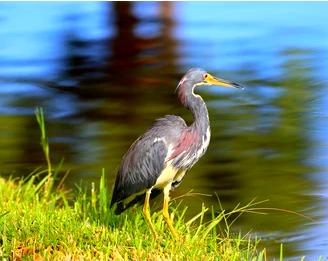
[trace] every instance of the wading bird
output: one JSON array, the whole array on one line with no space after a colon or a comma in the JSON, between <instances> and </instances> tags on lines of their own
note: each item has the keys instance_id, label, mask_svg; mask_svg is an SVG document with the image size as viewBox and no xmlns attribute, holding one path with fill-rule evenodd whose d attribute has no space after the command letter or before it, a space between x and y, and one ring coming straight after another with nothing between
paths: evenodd
<instances>
[{"instance_id":1,"label":"wading bird","mask_svg":"<svg viewBox=\"0 0 328 261\"><path fill-rule=\"evenodd\" d=\"M170 190L177 187L181 182L186 173L204 154L209 144L210 138L210 126L207 108L203 100L200 95L194 93L194 88L206 85L211 85L228 87L243 88L239 84L214 77L202 69L197 68L193 68L186 73L178 84L177 89L178 98L182 105L191 111L194 121L189 127L181 117L170 115L157 119L153 126L149 129L133 143L123 158L116 178L114 190L111 203L111 207L116 204L115 214L119 214L138 202L144 202L143 211L146 220L155 237L157 235L151 220L149 205L150 196L154 197L163 191L164 195L163 211L163 215L173 236L177 238L177 233L174 228L168 212L169 199L169 194Z\"/></svg>"}]
</instances>

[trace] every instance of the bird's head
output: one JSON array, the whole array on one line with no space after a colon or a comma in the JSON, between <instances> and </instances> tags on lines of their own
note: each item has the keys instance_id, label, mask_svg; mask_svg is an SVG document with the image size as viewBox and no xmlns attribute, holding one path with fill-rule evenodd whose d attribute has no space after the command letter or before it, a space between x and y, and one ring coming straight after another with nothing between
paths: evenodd
<instances>
[{"instance_id":1,"label":"bird's head","mask_svg":"<svg viewBox=\"0 0 328 261\"><path fill-rule=\"evenodd\" d=\"M192 68L185 74L179 83L176 90L178 93L179 98L181 102L185 105L186 105L188 98L188 97L192 97L194 94L194 88L200 86L207 85L220 86L224 87L233 88L244 89L244 87L240 84L219 78L213 76L204 70L199 68Z\"/></svg>"},{"instance_id":2,"label":"bird's head","mask_svg":"<svg viewBox=\"0 0 328 261\"><path fill-rule=\"evenodd\" d=\"M244 89L244 87L237 83L226 80L219 78L216 77L210 74L204 70L199 68L192 68L186 73L180 82L187 81L191 82L193 87L205 85L221 86L224 87L233 88Z\"/></svg>"}]
</instances>

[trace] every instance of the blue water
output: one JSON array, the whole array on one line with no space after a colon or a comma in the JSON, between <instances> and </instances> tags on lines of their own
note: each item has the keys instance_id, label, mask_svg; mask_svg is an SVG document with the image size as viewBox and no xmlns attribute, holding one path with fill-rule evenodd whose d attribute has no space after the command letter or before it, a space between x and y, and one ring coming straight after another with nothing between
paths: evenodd
<instances>
[{"instance_id":1,"label":"blue water","mask_svg":"<svg viewBox=\"0 0 328 261\"><path fill-rule=\"evenodd\" d=\"M101 168L106 167L112 183L122 156L131 142L147 128L155 118L168 113L179 114L190 120L190 115L176 103L173 91L182 74L190 67L201 67L218 76L240 82L247 86L247 91L239 92L210 88L201 91L209 107L212 126L212 140L208 152L174 194L179 196L192 188L197 192L212 194L217 193L226 207L231 208L240 202L246 203L255 198L259 201L270 199L263 207L281 208L299 212L314 218L314 222L295 215L272 211L265 215L242 215L234 229L262 238L270 258L279 256L280 243L284 243L285 256L295 260L304 255L311 261L321 256L328 258L328 177L328 88L328 33L327 18L328 4L323 2L235 2L229 3L201 2L176 2L171 3L143 2L125 4L93 2L81 3L1 3L0 17L0 162L3 176L24 175L44 163L38 141L38 131L33 114L36 107L41 106L45 109L54 161L65 158L65 168L71 171L66 185L72 187L82 179L86 184L99 179ZM192 213L199 211L202 200L215 205L215 199L204 198L184 199Z\"/></svg>"}]
</instances>

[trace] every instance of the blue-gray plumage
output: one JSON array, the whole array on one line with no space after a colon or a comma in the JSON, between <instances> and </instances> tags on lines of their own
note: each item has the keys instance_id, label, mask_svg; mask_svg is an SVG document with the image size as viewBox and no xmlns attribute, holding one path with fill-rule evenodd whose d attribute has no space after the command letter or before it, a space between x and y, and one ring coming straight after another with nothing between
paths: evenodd
<instances>
[{"instance_id":1,"label":"blue-gray plumage","mask_svg":"<svg viewBox=\"0 0 328 261\"><path fill-rule=\"evenodd\" d=\"M139 138L133 143L123 158L115 183L111 206L117 205L115 213L119 214L136 203L145 201L143 210L147 221L154 235L157 235L150 219L149 206L149 197L158 195L162 189L164 192L163 214L173 235L177 236L168 213L169 191L173 188L180 184L185 174L198 160L206 151L209 144L210 136L210 129L208 113L206 106L202 98L194 92L195 87L205 85L219 85L227 87L231 87L242 88L239 84L216 78L199 68L193 68L187 72L177 86L177 91L178 97L183 106L190 110L193 115L194 121L189 127L181 117L169 115L159 119Z\"/></svg>"},{"instance_id":2,"label":"blue-gray plumage","mask_svg":"<svg viewBox=\"0 0 328 261\"><path fill-rule=\"evenodd\" d=\"M181 131L186 128L185 122L180 117L169 115L163 118L157 119L153 126L132 144L130 148L123 158L116 180L111 205L118 202L118 206L115 213L119 214L126 209L123 200L137 193L150 188L155 184L157 179L164 167L168 149L162 137L166 137L167 140L175 141L179 139Z\"/></svg>"}]
</instances>

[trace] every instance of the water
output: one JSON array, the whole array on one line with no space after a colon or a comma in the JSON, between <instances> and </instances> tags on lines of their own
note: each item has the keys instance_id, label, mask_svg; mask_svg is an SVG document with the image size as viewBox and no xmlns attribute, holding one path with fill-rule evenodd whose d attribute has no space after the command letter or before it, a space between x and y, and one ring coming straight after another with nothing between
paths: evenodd
<instances>
[{"instance_id":1,"label":"water","mask_svg":"<svg viewBox=\"0 0 328 261\"><path fill-rule=\"evenodd\" d=\"M0 14L0 162L2 176L23 176L44 163L34 111L37 106L43 107L46 114L53 162L64 160L64 169L70 172L65 185L73 188L76 183L90 184L99 180L101 169L105 168L112 184L122 156L129 146L156 118L166 114L178 114L190 122L191 114L177 103L174 91L177 83L188 68L197 66L205 68L214 75L242 83L248 87L245 92L209 87L199 91L206 101L209 109L212 129L212 140L207 153L190 172L173 196L180 196L190 191L219 196L224 208L231 209L239 203L246 204L254 198L258 201L269 200L259 206L296 211L315 218L315 223L293 214L277 211L268 211L268 215L244 214L234 226L235 230L262 237L264 246L268 248L270 258L278 255L280 243L284 243L284 255L294 260L305 254L309 260L328 255L328 217L327 213L328 185L327 173L328 169L327 105L328 31L326 20L328 3L199 3L195 2L161 3L146 2L134 3L1 3ZM216 197L196 196L183 198L183 204L189 206L188 216L199 212L202 203L218 208Z\"/></svg>"}]
</instances>

